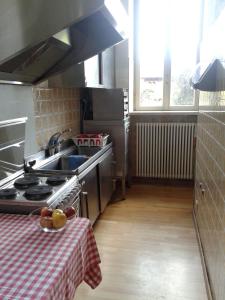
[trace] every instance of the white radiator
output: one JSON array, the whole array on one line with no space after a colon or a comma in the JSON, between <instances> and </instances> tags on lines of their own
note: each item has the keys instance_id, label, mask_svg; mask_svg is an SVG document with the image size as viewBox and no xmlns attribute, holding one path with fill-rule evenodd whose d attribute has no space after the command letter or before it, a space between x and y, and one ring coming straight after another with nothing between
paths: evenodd
<instances>
[{"instance_id":1,"label":"white radiator","mask_svg":"<svg viewBox=\"0 0 225 300\"><path fill-rule=\"evenodd\" d=\"M160 178L179 179L193 179L193 152L195 132L195 123L136 123L136 143L137 147L136 168L136 175L140 177Z\"/></svg>"}]
</instances>

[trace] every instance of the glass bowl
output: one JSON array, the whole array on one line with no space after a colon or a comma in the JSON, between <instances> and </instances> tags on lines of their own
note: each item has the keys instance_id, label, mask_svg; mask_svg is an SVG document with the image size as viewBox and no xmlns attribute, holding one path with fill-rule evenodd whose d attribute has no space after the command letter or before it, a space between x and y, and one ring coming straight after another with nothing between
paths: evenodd
<instances>
[{"instance_id":1,"label":"glass bowl","mask_svg":"<svg viewBox=\"0 0 225 300\"><path fill-rule=\"evenodd\" d=\"M69 211L69 207L66 207L64 210L60 209L54 209L46 207L42 207L32 211L29 215L30 220L41 230L45 232L59 232L65 229L69 222L75 218L75 214L74 216L70 215L66 215Z\"/></svg>"}]
</instances>

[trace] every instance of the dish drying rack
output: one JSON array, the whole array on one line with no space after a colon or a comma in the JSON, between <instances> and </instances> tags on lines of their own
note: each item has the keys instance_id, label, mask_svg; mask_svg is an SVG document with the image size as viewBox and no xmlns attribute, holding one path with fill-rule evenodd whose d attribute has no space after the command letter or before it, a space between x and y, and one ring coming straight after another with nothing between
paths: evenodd
<instances>
[{"instance_id":1,"label":"dish drying rack","mask_svg":"<svg viewBox=\"0 0 225 300\"><path fill-rule=\"evenodd\" d=\"M73 138L72 138L76 146L89 146L89 147L93 146L104 147L107 143L107 142L109 135L105 134L80 134Z\"/></svg>"}]
</instances>

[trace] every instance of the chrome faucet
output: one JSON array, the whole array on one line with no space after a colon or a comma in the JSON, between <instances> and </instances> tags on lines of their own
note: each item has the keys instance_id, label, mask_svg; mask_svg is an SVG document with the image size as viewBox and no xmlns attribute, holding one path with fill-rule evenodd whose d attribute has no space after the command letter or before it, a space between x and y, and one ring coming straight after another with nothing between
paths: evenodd
<instances>
[{"instance_id":1,"label":"chrome faucet","mask_svg":"<svg viewBox=\"0 0 225 300\"><path fill-rule=\"evenodd\" d=\"M70 127L69 129L65 129L65 130L61 132L57 132L53 134L50 138L48 142L48 146L47 148L50 156L56 154L54 153L58 153L60 149L60 143L59 139L63 134L67 132L71 132L72 131Z\"/></svg>"}]
</instances>

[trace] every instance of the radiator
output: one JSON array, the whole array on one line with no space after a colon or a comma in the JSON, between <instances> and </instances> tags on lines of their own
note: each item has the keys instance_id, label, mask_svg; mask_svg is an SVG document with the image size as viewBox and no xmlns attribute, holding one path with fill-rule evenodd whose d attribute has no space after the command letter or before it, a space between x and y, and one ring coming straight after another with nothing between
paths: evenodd
<instances>
[{"instance_id":1,"label":"radiator","mask_svg":"<svg viewBox=\"0 0 225 300\"><path fill-rule=\"evenodd\" d=\"M137 147L136 168L136 175L139 177L178 179L193 179L193 152L195 132L195 123L136 123L136 143Z\"/></svg>"}]
</instances>

